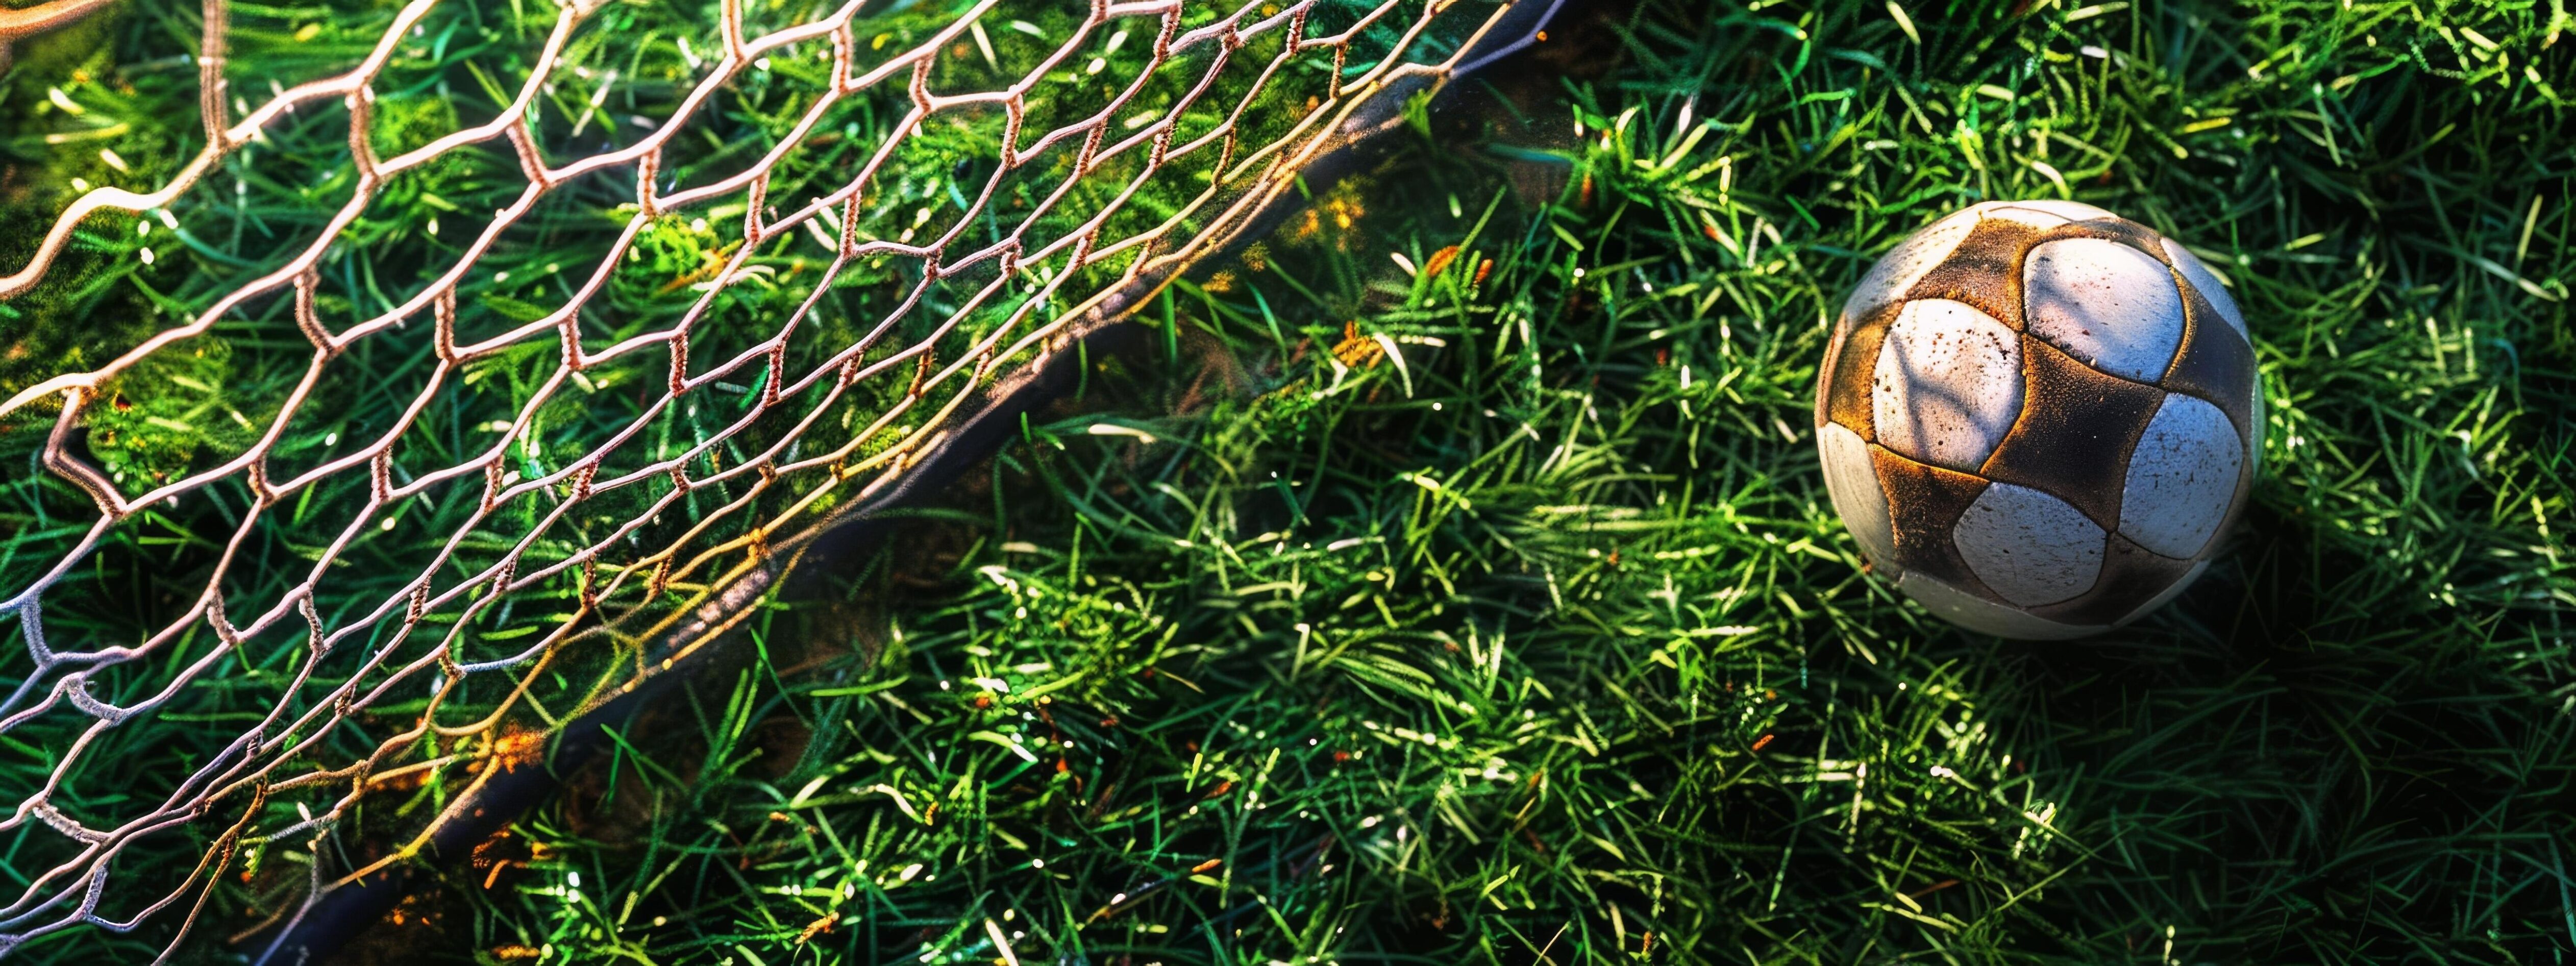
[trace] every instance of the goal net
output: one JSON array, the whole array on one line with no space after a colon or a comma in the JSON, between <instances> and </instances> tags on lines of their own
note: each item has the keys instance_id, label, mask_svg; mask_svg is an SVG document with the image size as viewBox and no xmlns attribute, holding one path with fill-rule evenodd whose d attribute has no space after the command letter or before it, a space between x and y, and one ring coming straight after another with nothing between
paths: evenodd
<instances>
[{"instance_id":1,"label":"goal net","mask_svg":"<svg viewBox=\"0 0 2576 966\"><path fill-rule=\"evenodd\" d=\"M194 48L136 66L193 78L194 128L153 183L71 184L70 201L0 278L0 321L50 369L2 385L0 615L15 619L0 653L0 803L22 887L0 907L0 952L66 927L138 928L175 950L198 920L289 922L318 896L418 854L429 827L493 775L538 764L550 731L655 671L675 632L704 637L737 618L749 575L773 574L780 547L898 481L974 401L1084 328L1118 320L1296 186L1299 165L1364 123L1392 125L1385 98L1447 77L1505 0L1148 0L925 2L484 3L438 0L315 12L205 0ZM66 152L88 152L101 127L81 88L48 93Z\"/></svg>"}]
</instances>

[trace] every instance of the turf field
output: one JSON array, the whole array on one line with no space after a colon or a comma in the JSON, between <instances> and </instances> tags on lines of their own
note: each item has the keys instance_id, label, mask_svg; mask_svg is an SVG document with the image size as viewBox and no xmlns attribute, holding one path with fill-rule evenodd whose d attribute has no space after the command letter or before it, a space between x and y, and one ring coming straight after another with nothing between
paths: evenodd
<instances>
[{"instance_id":1,"label":"turf field","mask_svg":"<svg viewBox=\"0 0 2576 966\"><path fill-rule=\"evenodd\" d=\"M1796 962L2556 962L2576 949L2576 550L2576 336L2567 307L2576 189L2576 19L2552 2L1928 5L1647 0L1584 8L1457 133L1426 123L1385 167L1326 193L1255 252L1177 287L1146 315L1147 349L1111 360L853 578L846 601L765 611L744 658L637 720L615 754L410 901L352 953L372 961L743 963ZM2148 621L2085 643L2013 644L1950 629L1867 574L1823 491L1809 407L1830 315L1876 254L1951 209L1991 198L2077 198L2177 237L2223 273L2253 328L2269 419L2252 508L2206 579ZM121 961L159 948L152 931L63 933L30 959ZM199 951L273 910L283 885L244 876ZM26 56L4 94L14 113L73 83ZM0 316L5 341L57 352L36 322ZM14 171L64 155L13 132ZM23 460L32 424L0 437Z\"/></svg>"}]
</instances>

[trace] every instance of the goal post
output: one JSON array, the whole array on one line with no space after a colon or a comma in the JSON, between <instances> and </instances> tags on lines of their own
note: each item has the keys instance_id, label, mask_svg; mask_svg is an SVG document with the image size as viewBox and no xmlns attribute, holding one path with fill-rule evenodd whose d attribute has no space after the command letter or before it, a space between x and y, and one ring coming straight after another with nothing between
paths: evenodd
<instances>
[{"instance_id":1,"label":"goal post","mask_svg":"<svg viewBox=\"0 0 2576 966\"><path fill-rule=\"evenodd\" d=\"M289 928L333 890L414 858L495 777L538 762L556 729L653 678L742 618L815 536L898 488L978 411L1030 381L1048 354L1135 311L1192 266L1257 234L1296 198L1300 173L1342 158L1449 79L1525 41L1537 0L1140 0L1062 4L773 3L500 5L420 0L336 27L206 0L193 63L200 148L157 184L83 186L0 283L7 326L66 326L81 297L48 289L114 269L135 284L129 344L76 344L59 371L0 389L0 456L31 468L1 487L0 616L13 617L0 735L47 756L43 766L0 771L1 831L37 836L15 860L31 883L0 905L0 952L63 928L171 922L165 957L207 913ZM351 56L322 68L278 52L291 43L336 44Z\"/></svg>"}]
</instances>

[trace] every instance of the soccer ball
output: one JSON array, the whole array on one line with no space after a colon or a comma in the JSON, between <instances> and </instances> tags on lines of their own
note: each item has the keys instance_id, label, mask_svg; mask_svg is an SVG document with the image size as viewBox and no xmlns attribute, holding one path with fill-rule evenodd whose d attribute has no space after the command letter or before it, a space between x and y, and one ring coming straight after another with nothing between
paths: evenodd
<instances>
[{"instance_id":1,"label":"soccer ball","mask_svg":"<svg viewBox=\"0 0 2576 966\"><path fill-rule=\"evenodd\" d=\"M1966 628L2011 638L2066 639L2097 633L2136 619L2170 600L2203 572L2222 532L2242 508L2258 466L2262 417L2253 350L2238 306L2202 261L2154 230L2087 205L2060 200L1976 204L1916 232L1875 264L1842 308L1820 368L1815 415L1820 453L1832 502L1876 571L1929 610Z\"/></svg>"}]
</instances>

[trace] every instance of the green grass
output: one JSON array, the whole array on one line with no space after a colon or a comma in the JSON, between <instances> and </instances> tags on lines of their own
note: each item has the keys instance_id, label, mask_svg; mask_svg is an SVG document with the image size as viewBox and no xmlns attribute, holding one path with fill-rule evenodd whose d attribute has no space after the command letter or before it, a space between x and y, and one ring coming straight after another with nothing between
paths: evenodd
<instances>
[{"instance_id":1,"label":"green grass","mask_svg":"<svg viewBox=\"0 0 2576 966\"><path fill-rule=\"evenodd\" d=\"M766 612L743 659L634 722L625 746L362 944L375 960L712 963L1737 961L2552 962L2576 950L2574 567L2568 559L2576 356L2567 303L2576 208L2566 15L2540 4L2045 5L2036 10L1648 1L1609 24L1566 27L1547 73L1478 137L1418 142L1238 265L1167 296L1148 356L1102 361L1086 386L850 582L848 600ZM1830 313L1877 252L1964 203L2071 196L2148 223L2212 258L2251 320L2270 414L2255 503L2208 578L2142 624L2079 644L2010 644L1948 628L1863 572L1818 477L1808 406ZM42 957L122 956L148 940L80 933ZM251 918L269 894L229 896Z\"/></svg>"}]
</instances>

